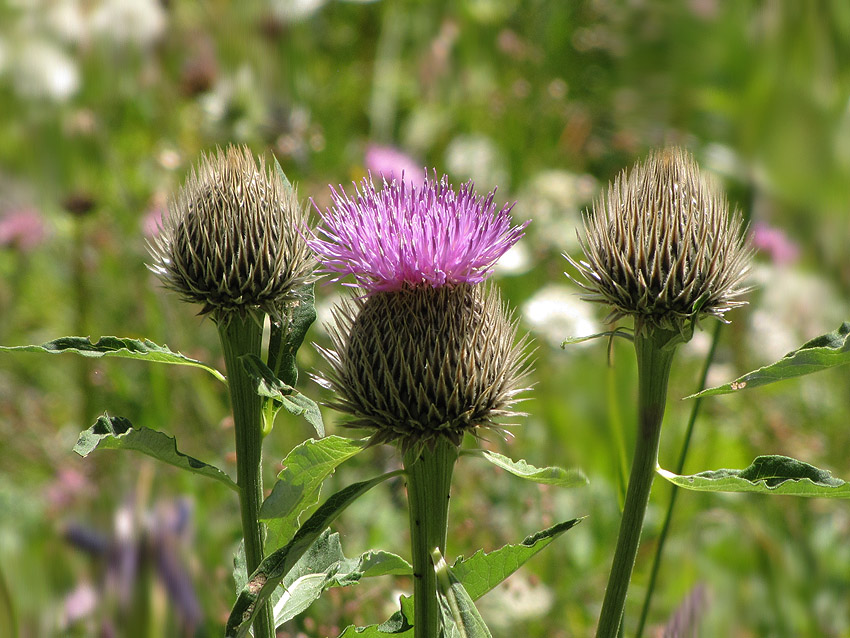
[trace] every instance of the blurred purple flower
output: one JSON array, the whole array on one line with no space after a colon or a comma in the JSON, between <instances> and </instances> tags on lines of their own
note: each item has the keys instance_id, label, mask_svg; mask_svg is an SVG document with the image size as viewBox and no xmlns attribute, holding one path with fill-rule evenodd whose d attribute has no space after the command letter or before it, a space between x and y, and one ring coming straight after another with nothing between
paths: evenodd
<instances>
[{"instance_id":1,"label":"blurred purple flower","mask_svg":"<svg viewBox=\"0 0 850 638\"><path fill-rule=\"evenodd\" d=\"M368 292L400 290L405 287L430 286L434 288L461 283L478 284L491 274L493 264L522 237L526 224L512 226L511 211L513 204L498 209L494 202L495 190L484 197L477 196L472 182L468 182L456 193L444 175L438 183L435 173L419 187L404 179L384 180L382 190L376 191L371 179L363 179L353 199L331 186L333 207L320 213L321 223L307 240L322 264L319 271L336 275L332 281L338 281L351 273L357 282L343 284L362 287Z\"/></svg>"},{"instance_id":2,"label":"blurred purple flower","mask_svg":"<svg viewBox=\"0 0 850 638\"><path fill-rule=\"evenodd\" d=\"M39 212L31 207L10 211L0 218L0 247L7 246L15 247L23 252L29 252L40 244L46 236L45 224Z\"/></svg>"},{"instance_id":3,"label":"blurred purple flower","mask_svg":"<svg viewBox=\"0 0 850 638\"><path fill-rule=\"evenodd\" d=\"M773 227L764 222L758 221L753 224L751 232L751 241L756 250L767 254L776 265L784 265L792 263L799 257L799 248L781 229Z\"/></svg>"},{"instance_id":4,"label":"blurred purple flower","mask_svg":"<svg viewBox=\"0 0 850 638\"><path fill-rule=\"evenodd\" d=\"M395 147L370 144L366 150L364 159L367 170L371 173L387 179L395 178L400 180L403 176L405 181L412 184L421 185L426 178L424 169L412 158Z\"/></svg>"},{"instance_id":5,"label":"blurred purple flower","mask_svg":"<svg viewBox=\"0 0 850 638\"><path fill-rule=\"evenodd\" d=\"M191 636L202 622L203 614L189 572L179 558L188 543L190 532L191 507L186 500L159 503L153 512L139 512L132 501L124 504L115 512L115 529L111 535L72 522L64 527L63 536L69 544L92 557L104 562L105 570L97 592L98 599L112 598L123 610L132 605L138 588L145 585L140 578L146 564L152 567L159 583L165 589L179 619L183 635ZM86 591L79 587L66 597L64 621L69 625L94 612L87 605Z\"/></svg>"}]
</instances>

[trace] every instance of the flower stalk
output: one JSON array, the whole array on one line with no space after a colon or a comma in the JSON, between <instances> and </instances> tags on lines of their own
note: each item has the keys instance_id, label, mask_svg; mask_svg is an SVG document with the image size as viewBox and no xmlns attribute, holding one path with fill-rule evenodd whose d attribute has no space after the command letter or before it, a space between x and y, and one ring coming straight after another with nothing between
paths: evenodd
<instances>
[{"instance_id":1,"label":"flower stalk","mask_svg":"<svg viewBox=\"0 0 850 638\"><path fill-rule=\"evenodd\" d=\"M638 429L630 477L619 531L617 544L597 630L596 638L614 638L617 634L622 619L626 596L637 553L646 510L657 464L659 441L666 401L668 380L675 348L668 345L671 336L664 330L646 331L638 330L635 335L635 345L638 367Z\"/></svg>"},{"instance_id":2,"label":"flower stalk","mask_svg":"<svg viewBox=\"0 0 850 638\"><path fill-rule=\"evenodd\" d=\"M679 490L676 485L671 485L670 495L664 521L657 542L649 579L636 633L635 638L642 637L652 598L663 552ZM674 470L675 474L683 474L684 467L697 415L701 406L702 398L696 398L693 403L677 464ZM696 392L702 391L706 386L707 375L715 354L719 339L720 331L723 324L717 323L713 330L711 345L703 366Z\"/></svg>"},{"instance_id":3,"label":"flower stalk","mask_svg":"<svg viewBox=\"0 0 850 638\"><path fill-rule=\"evenodd\" d=\"M233 414L241 520L247 571L249 576L262 562L264 534L258 517L263 498L262 475L262 399L255 391L252 381L239 358L250 353L260 356L262 329L251 317L232 316L229 322L217 324L224 355ZM270 608L265 605L254 624L254 638L273 638L275 634Z\"/></svg>"},{"instance_id":4,"label":"flower stalk","mask_svg":"<svg viewBox=\"0 0 850 638\"><path fill-rule=\"evenodd\" d=\"M579 238L586 259L579 261L566 257L580 275L574 281L586 291L585 300L606 304L611 309L610 320L633 316L639 381L638 424L634 456L616 548L597 631L597 638L614 638L620 628L627 593L655 471L671 364L676 346L690 340L701 317L712 316L724 321L725 312L746 303L739 298L747 289L740 285L749 269L752 250L744 238L741 215L737 211L730 216L728 203L716 185L702 173L693 158L682 149L671 148L652 153L646 161L619 175L593 207L593 214L585 217L584 236Z\"/></svg>"},{"instance_id":5,"label":"flower stalk","mask_svg":"<svg viewBox=\"0 0 850 638\"><path fill-rule=\"evenodd\" d=\"M417 456L415 450L409 450L404 456L403 462L407 475L407 486L409 506L411 549L414 578L414 630L416 638L439 638L441 625L436 576L431 556L433 549L438 548L444 555L446 546L451 478L459 454L457 446L446 438L441 436L432 449L426 448Z\"/></svg>"}]
</instances>

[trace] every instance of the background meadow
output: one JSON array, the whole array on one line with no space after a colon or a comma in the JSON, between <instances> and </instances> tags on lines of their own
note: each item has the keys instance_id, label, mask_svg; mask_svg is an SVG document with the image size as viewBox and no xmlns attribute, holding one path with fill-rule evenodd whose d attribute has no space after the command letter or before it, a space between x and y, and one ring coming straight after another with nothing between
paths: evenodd
<instances>
[{"instance_id":1,"label":"background meadow","mask_svg":"<svg viewBox=\"0 0 850 638\"><path fill-rule=\"evenodd\" d=\"M498 547L565 518L588 517L478 605L495 636L584 637L595 627L614 545L634 419L635 368L631 346L614 344L609 368L605 341L560 347L563 338L601 331L606 310L584 303L565 276L564 250L576 255L580 214L614 175L658 145L682 144L726 186L730 201L748 217L758 252L748 307L730 313L708 380L712 386L771 361L850 318L850 4L842 2L651 0L393 2L109 0L9 0L0 6L0 344L39 343L65 335L145 337L222 368L216 330L157 284L146 268L146 239L199 152L235 141L277 157L305 203L329 204L329 188L393 166L415 176L425 165L512 202L516 219L533 219L526 236L497 266L496 280L535 342L536 371L525 418L508 441L490 440L487 445L533 464L583 468L591 483L583 489L561 490L517 482L470 458L456 468L448 548L451 557ZM99 452L83 460L70 451L80 433L103 411L176 435L181 450L235 472L225 390L201 371L120 361L4 354L0 358L0 567L25 636L219 635L234 598L230 560L240 533L237 502L225 489L130 453ZM694 613L701 637L850 637L850 513L843 501L680 493L646 635L662 635L670 620ZM802 379L704 401L685 471L747 466L757 454L787 454L850 478L850 374L842 367ZM335 636L347 625L381 621L409 583L387 579L329 592L282 635ZM336 524L349 556L375 546L405 554L403 484L389 483L354 505ZM691 404L677 399L693 393L715 324L708 321L675 361L660 463L673 468ZM670 486L658 480L654 490L626 614L635 622ZM325 492L397 465L399 458L382 447L338 469ZM303 420L283 414L266 443L267 459L279 459L312 432ZM306 374L324 364L309 344L300 351L301 391L317 400L325 395ZM340 286L318 285L319 319L307 339L326 345L323 327ZM344 435L333 412L323 412L330 432Z\"/></svg>"}]
</instances>

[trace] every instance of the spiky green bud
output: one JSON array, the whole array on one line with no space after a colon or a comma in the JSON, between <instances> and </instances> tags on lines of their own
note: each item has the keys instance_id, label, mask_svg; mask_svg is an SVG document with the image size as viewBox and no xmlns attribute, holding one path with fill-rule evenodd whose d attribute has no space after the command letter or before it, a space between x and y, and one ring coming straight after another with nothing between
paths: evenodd
<instances>
[{"instance_id":1,"label":"spiky green bud","mask_svg":"<svg viewBox=\"0 0 850 638\"><path fill-rule=\"evenodd\" d=\"M263 159L258 162L247 147L230 147L202 157L198 167L192 169L184 185L170 202L158 236L148 244L154 262L149 266L167 288L175 291L186 301L202 304L201 314L210 314L217 323L226 322L235 314L244 317L250 315L261 321L263 313L278 317L282 307L306 281L314 267L314 260L299 231L305 224L305 209L299 206L295 190L275 171L267 168Z\"/></svg>"},{"instance_id":2,"label":"spiky green bud","mask_svg":"<svg viewBox=\"0 0 850 638\"><path fill-rule=\"evenodd\" d=\"M334 349L322 351L332 367L325 383L336 392L331 406L352 416L346 425L374 429L372 443L397 443L403 451L433 446L440 436L459 446L465 431L475 433L482 427L496 427L494 419L512 414L517 394L524 390L528 371L528 356L525 352L526 338L515 343L517 324L509 315L496 290L490 287L460 284L455 286L404 288L398 291L381 291L347 300L335 308L335 326L329 327Z\"/></svg>"},{"instance_id":3,"label":"spiky green bud","mask_svg":"<svg viewBox=\"0 0 850 638\"><path fill-rule=\"evenodd\" d=\"M593 214L584 218L584 236L579 238L585 257L581 262L566 257L582 277L575 282L589 293L584 299L611 305L610 320L633 315L636 330L658 328L678 333L685 341L690 338L694 321L707 314L723 319L724 312L747 303L738 299L747 290L740 285L749 269L752 252L744 236L740 212L729 215L728 202L720 190L702 174L691 155L677 147L651 153L647 160L620 174L593 206Z\"/></svg>"}]
</instances>

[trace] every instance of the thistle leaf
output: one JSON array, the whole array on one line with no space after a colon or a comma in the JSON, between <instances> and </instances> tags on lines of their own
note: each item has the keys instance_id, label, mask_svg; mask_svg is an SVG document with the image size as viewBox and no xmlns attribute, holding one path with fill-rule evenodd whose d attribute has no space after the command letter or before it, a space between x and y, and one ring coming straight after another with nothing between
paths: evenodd
<instances>
[{"instance_id":1,"label":"thistle leaf","mask_svg":"<svg viewBox=\"0 0 850 638\"><path fill-rule=\"evenodd\" d=\"M446 563L438 548L434 548L432 554L436 575L438 595L444 636L448 638L492 638L491 634L468 592L456 577Z\"/></svg>"},{"instance_id":2,"label":"thistle leaf","mask_svg":"<svg viewBox=\"0 0 850 638\"><path fill-rule=\"evenodd\" d=\"M521 459L516 461L506 456L487 450L478 449L461 451L463 456L477 456L485 459L494 465L520 478L540 484L557 485L563 487L576 487L588 484L588 480L582 471L576 469L568 470L554 466L539 468L532 465Z\"/></svg>"},{"instance_id":3,"label":"thistle leaf","mask_svg":"<svg viewBox=\"0 0 850 638\"><path fill-rule=\"evenodd\" d=\"M467 559L459 558L451 568L454 576L462 585L472 600L476 600L488 592L506 579L530 559L562 534L579 523L582 519L573 519L555 525L525 538L521 543L508 545L487 554L480 550ZM388 636L412 638L413 634L412 622L414 601L412 597L401 596L401 609L383 624L360 627L349 626L338 638L381 638Z\"/></svg>"},{"instance_id":4,"label":"thistle leaf","mask_svg":"<svg viewBox=\"0 0 850 638\"><path fill-rule=\"evenodd\" d=\"M355 558L346 558L341 547L339 534L326 530L287 575L278 590L281 595L275 604L274 611L275 627L290 620L305 610L329 588L358 584L362 578L386 575L408 575L412 573L412 567L402 558L392 553L370 550Z\"/></svg>"},{"instance_id":5,"label":"thistle leaf","mask_svg":"<svg viewBox=\"0 0 850 638\"><path fill-rule=\"evenodd\" d=\"M350 485L329 497L299 529L289 543L264 559L249 579L246 585L239 594L226 624L226 638L244 638L255 618L259 607L267 602L277 587L324 531L352 502L376 485L403 472L399 470L384 474L373 479Z\"/></svg>"},{"instance_id":6,"label":"thistle leaf","mask_svg":"<svg viewBox=\"0 0 850 638\"><path fill-rule=\"evenodd\" d=\"M278 411L283 408L292 414L298 416L303 416L314 428L319 437L323 437L325 433L323 421L318 405L312 400L276 377L272 370L255 354L248 354L240 357L244 368L253 381L256 393L264 399L263 411L267 414L266 421L264 428L265 433L269 432Z\"/></svg>"},{"instance_id":7,"label":"thistle leaf","mask_svg":"<svg viewBox=\"0 0 850 638\"><path fill-rule=\"evenodd\" d=\"M763 494L793 495L807 497L838 498L850 498L850 483L834 477L827 471L789 457L777 455L758 456L750 466L741 470L727 469L701 472L690 476L680 476L661 468L657 469L658 474L677 486L690 490L714 492L751 492Z\"/></svg>"},{"instance_id":8,"label":"thistle leaf","mask_svg":"<svg viewBox=\"0 0 850 638\"><path fill-rule=\"evenodd\" d=\"M110 336L104 336L94 343L87 337L74 337L70 336L53 340L40 345L12 346L0 346L0 351L43 352L50 354L72 353L91 358L110 357L143 360L153 362L197 367L207 371L223 383L226 379L218 370L197 360L185 356L178 352L173 352L166 345L160 346L149 340L140 340Z\"/></svg>"},{"instance_id":9,"label":"thistle leaf","mask_svg":"<svg viewBox=\"0 0 850 638\"><path fill-rule=\"evenodd\" d=\"M268 367L273 371L274 375L290 386L294 386L298 378L298 371L296 365L296 353L302 344L307 331L317 317L314 305L314 284L306 284L295 292L294 296L297 301L289 305L288 321L271 321L268 355Z\"/></svg>"},{"instance_id":10,"label":"thistle leaf","mask_svg":"<svg viewBox=\"0 0 850 638\"><path fill-rule=\"evenodd\" d=\"M134 427L128 419L121 417L111 417L104 415L99 417L94 425L81 433L73 451L85 458L96 448L105 449L124 449L135 450L176 467L219 481L235 491L239 489L236 484L227 474L215 467L178 451L175 438L164 433L144 427Z\"/></svg>"},{"instance_id":11,"label":"thistle leaf","mask_svg":"<svg viewBox=\"0 0 850 638\"><path fill-rule=\"evenodd\" d=\"M838 329L810 340L797 349L787 354L779 361L750 372L727 384L707 389L687 397L688 399L714 395L726 394L747 388L756 387L795 377L809 374L850 362L850 322L844 322Z\"/></svg>"},{"instance_id":12,"label":"thistle leaf","mask_svg":"<svg viewBox=\"0 0 850 638\"><path fill-rule=\"evenodd\" d=\"M266 545L267 550L275 550L284 542L288 541L298 528L298 518L305 510L318 503L321 484L341 464L366 448L366 440L353 440L336 436L329 436L318 440L309 439L293 449L282 462L284 469L280 472L271 492L262 505L259 516L268 526Z\"/></svg>"}]
</instances>

